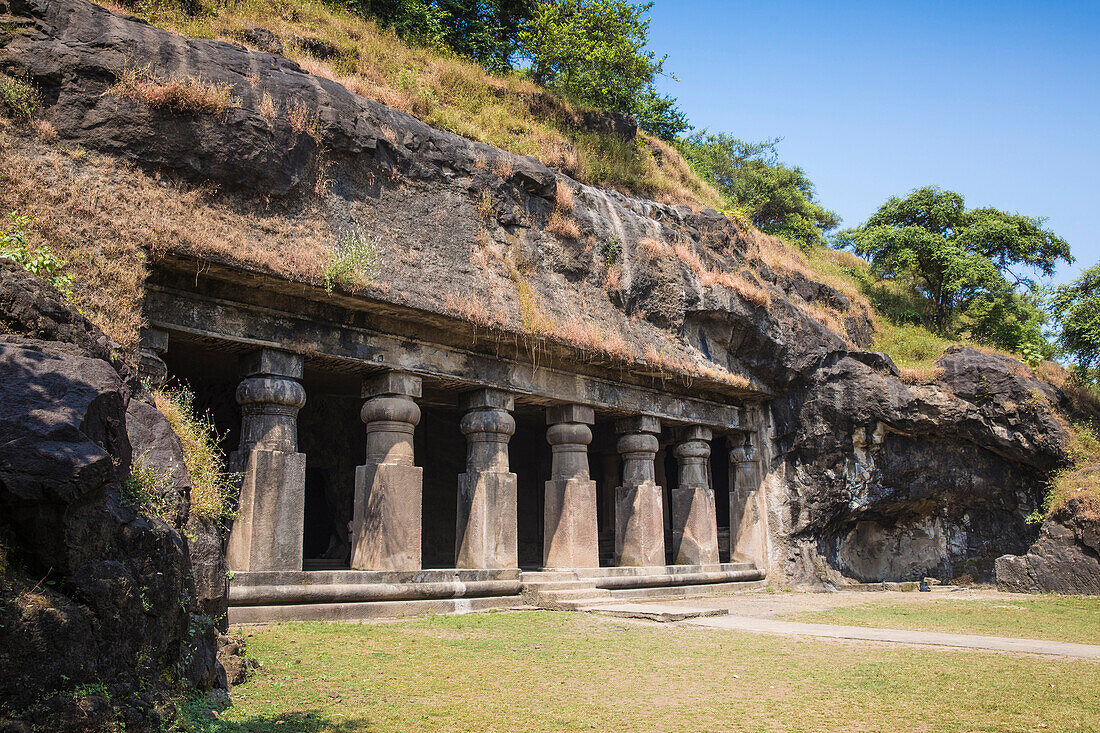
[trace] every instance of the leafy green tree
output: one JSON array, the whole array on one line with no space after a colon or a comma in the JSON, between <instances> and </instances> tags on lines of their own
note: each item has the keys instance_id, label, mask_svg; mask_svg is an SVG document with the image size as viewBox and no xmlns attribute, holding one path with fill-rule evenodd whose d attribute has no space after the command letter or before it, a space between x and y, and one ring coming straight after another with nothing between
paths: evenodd
<instances>
[{"instance_id":1,"label":"leafy green tree","mask_svg":"<svg viewBox=\"0 0 1100 733\"><path fill-rule=\"evenodd\" d=\"M560 91L579 102L596 108L635 116L646 131L670 140L689 127L685 115L676 107L675 99L659 94L654 87L654 78L663 72L665 59L646 49L649 19L644 17L654 3L633 3L626 0L539 0L529 21L519 33L519 55L530 62L529 74L537 84Z\"/></svg>"},{"instance_id":2,"label":"leafy green tree","mask_svg":"<svg viewBox=\"0 0 1100 733\"><path fill-rule=\"evenodd\" d=\"M814 186L801 168L786 166L778 161L777 147L779 138L751 144L724 133L714 134L701 130L678 142L677 147L697 172L712 183L733 207L741 210L763 231L807 245L825 244L824 233L836 227L840 221L835 213L827 210L816 201Z\"/></svg>"},{"instance_id":3,"label":"leafy green tree","mask_svg":"<svg viewBox=\"0 0 1100 733\"><path fill-rule=\"evenodd\" d=\"M1093 382L1100 381L1100 264L1085 270L1072 284L1056 288L1050 301L1049 308L1055 322L1060 328L1057 343L1061 350L1074 361L1075 369L1079 376Z\"/></svg>"},{"instance_id":4,"label":"leafy green tree","mask_svg":"<svg viewBox=\"0 0 1100 733\"><path fill-rule=\"evenodd\" d=\"M953 331L959 314L967 310L971 335L1007 348L1019 348L1022 340L1032 339L1042 318L1032 300L1017 297L1016 285L1031 291L1035 282L1024 274L1029 270L1052 276L1058 260L1073 262L1067 242L1043 227L1044 220L987 208L967 210L962 195L932 186L917 189L904 198L892 197L862 226L838 233L837 242L868 258L877 274L883 278L907 281L928 306L928 326L942 335Z\"/></svg>"},{"instance_id":5,"label":"leafy green tree","mask_svg":"<svg viewBox=\"0 0 1100 733\"><path fill-rule=\"evenodd\" d=\"M491 71L501 72L510 69L516 52L520 28L531 17L535 0L358 0L359 7L367 14L377 19L383 27L392 28L404 39L447 50L475 61Z\"/></svg>"}]
</instances>

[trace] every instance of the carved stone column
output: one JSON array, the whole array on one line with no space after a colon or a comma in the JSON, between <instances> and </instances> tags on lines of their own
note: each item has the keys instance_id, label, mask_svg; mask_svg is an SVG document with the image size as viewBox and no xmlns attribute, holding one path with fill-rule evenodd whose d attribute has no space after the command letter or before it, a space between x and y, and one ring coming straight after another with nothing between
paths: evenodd
<instances>
[{"instance_id":1,"label":"carved stone column","mask_svg":"<svg viewBox=\"0 0 1100 733\"><path fill-rule=\"evenodd\" d=\"M594 412L591 407L574 404L565 404L547 408L547 439L552 447L551 479L545 483L544 521L544 568L580 568L599 567L598 546L596 484L590 480L587 447L593 438L589 425L594 424Z\"/></svg>"},{"instance_id":2,"label":"carved stone column","mask_svg":"<svg viewBox=\"0 0 1100 733\"><path fill-rule=\"evenodd\" d=\"M349 527L352 547L351 569L396 571L421 569L423 469L414 465L413 432L422 414L414 399L421 396L421 378L398 372L388 372L364 381L362 395L367 398L360 415L366 426L366 463L356 468L353 518Z\"/></svg>"},{"instance_id":3,"label":"carved stone column","mask_svg":"<svg viewBox=\"0 0 1100 733\"><path fill-rule=\"evenodd\" d=\"M616 529L615 556L617 566L665 566L663 496L662 487L655 482L654 461L660 446L657 436L661 431L660 421L652 417L640 416L617 421L615 430L620 435L617 446L623 462L623 484L616 488Z\"/></svg>"},{"instance_id":4,"label":"carved stone column","mask_svg":"<svg viewBox=\"0 0 1100 733\"><path fill-rule=\"evenodd\" d=\"M755 433L745 433L740 440L734 435L730 455L731 486L730 499L730 531L731 561L754 562L758 568L764 568L766 557L766 520L760 488L761 480Z\"/></svg>"},{"instance_id":5,"label":"carved stone column","mask_svg":"<svg viewBox=\"0 0 1100 733\"><path fill-rule=\"evenodd\" d=\"M239 447L230 457L231 469L243 474L238 513L232 528L227 548L227 565L234 571L302 570L306 455L297 452L297 414L307 399L300 381L304 369L301 355L270 349L262 349L242 358L243 380L237 389L236 398L242 409L242 426Z\"/></svg>"},{"instance_id":6,"label":"carved stone column","mask_svg":"<svg viewBox=\"0 0 1100 733\"><path fill-rule=\"evenodd\" d=\"M492 389L482 389L462 396L462 407L466 412L459 427L467 440L467 469L459 476L456 548L456 568L501 569L518 567L517 496L517 476L509 471L508 443L517 426L509 411L514 410L514 397L509 393Z\"/></svg>"},{"instance_id":7,"label":"carved stone column","mask_svg":"<svg viewBox=\"0 0 1100 733\"><path fill-rule=\"evenodd\" d=\"M692 565L715 564L719 562L715 499L707 464L711 453L709 442L712 437L711 429L700 426L692 426L682 430L679 441L674 450L678 462L679 474L678 486L671 491L673 556L675 564Z\"/></svg>"},{"instance_id":8,"label":"carved stone column","mask_svg":"<svg viewBox=\"0 0 1100 733\"><path fill-rule=\"evenodd\" d=\"M168 381L168 369L162 357L167 353L169 340L168 332L153 328L142 328L140 332L138 373L143 382L150 387L160 387Z\"/></svg>"}]
</instances>

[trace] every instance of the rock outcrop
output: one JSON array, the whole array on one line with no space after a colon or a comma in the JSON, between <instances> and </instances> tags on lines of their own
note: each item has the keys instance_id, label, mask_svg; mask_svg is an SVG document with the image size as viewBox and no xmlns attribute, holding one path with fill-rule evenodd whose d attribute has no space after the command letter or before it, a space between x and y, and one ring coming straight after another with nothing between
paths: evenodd
<instances>
[{"instance_id":1,"label":"rock outcrop","mask_svg":"<svg viewBox=\"0 0 1100 733\"><path fill-rule=\"evenodd\" d=\"M657 203L579 184L537 162L459 137L354 94L333 81L308 74L292 61L220 41L184 39L80 0L0 0L0 12L18 33L0 37L0 71L31 78L44 94L44 114L63 141L124 158L151 173L227 189L226 207L252 197L270 201L272 215L304 216L315 207L331 232L357 231L380 242L385 253L363 295L449 317L478 318L509 336L569 344L563 331L595 323L586 348L596 351L618 341L625 355L612 366L638 378L695 377L692 389L733 398L770 400L768 469L773 576L810 584L969 576L990 581L995 557L1024 551L1037 535L1023 518L1041 502L1046 476L1065 459L1065 435L1055 413L1065 397L1016 361L967 349L952 350L939 361L940 375L920 385L907 384L889 357L873 351L869 315L841 291L767 255L767 239L714 211ZM180 113L110 92L124 68L149 64L161 75L183 74L230 85L237 102L222 114ZM282 111L305 108L317 122L308 131L297 129ZM546 231L553 212L575 224L577 236ZM265 117L260 103L267 94L280 114ZM605 352L582 359L597 366L610 363ZM265 268L241 254L234 265ZM569 189L568 205L557 199L559 186ZM288 274L318 284L316 274Z\"/></svg>"},{"instance_id":2,"label":"rock outcrop","mask_svg":"<svg viewBox=\"0 0 1100 733\"><path fill-rule=\"evenodd\" d=\"M790 391L775 405L775 432L790 491L782 520L788 538L787 559L798 577L822 582L912 580L928 575L946 580L965 574L976 580L993 580L993 561L1004 552L1022 552L1035 536L1023 519L1041 503L1045 479L1065 458L1066 437L1054 409L1065 397L1051 385L1035 378L1022 363L1003 357L956 346L937 362L942 373L934 384L906 385L887 358L850 354L811 373L807 385Z\"/></svg>"},{"instance_id":3,"label":"rock outcrop","mask_svg":"<svg viewBox=\"0 0 1100 733\"><path fill-rule=\"evenodd\" d=\"M129 730L159 730L170 712L169 699L190 684L200 689L225 688L224 672L216 661L216 633L210 620L196 614L187 543L168 523L144 514L125 497L134 453L161 454L174 436L146 428L150 421L147 406L137 408L140 385L125 365L112 361L106 341L50 287L6 260L0 260L0 297L7 335L0 336L0 542L3 546L0 587L0 721L11 718L44 730L69 731L103 730L116 725ZM186 517L186 492L180 492L173 512L179 520ZM133 414L144 414L143 430L127 431Z\"/></svg>"},{"instance_id":4,"label":"rock outcrop","mask_svg":"<svg viewBox=\"0 0 1100 733\"><path fill-rule=\"evenodd\" d=\"M996 579L998 589L1013 592L1078 594L1100 595L1100 509L1094 500L1071 499L1065 505L1054 510L1042 525L1039 537L1023 555L1004 555L996 560ZM1098 467L1092 467L1091 472L1100 471Z\"/></svg>"}]
</instances>

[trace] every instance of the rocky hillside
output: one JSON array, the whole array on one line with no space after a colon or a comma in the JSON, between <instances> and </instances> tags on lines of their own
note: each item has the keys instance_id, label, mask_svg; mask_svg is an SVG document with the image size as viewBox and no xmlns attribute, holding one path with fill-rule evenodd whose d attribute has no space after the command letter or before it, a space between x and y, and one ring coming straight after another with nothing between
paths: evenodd
<instances>
[{"instance_id":1,"label":"rocky hillside","mask_svg":"<svg viewBox=\"0 0 1100 733\"><path fill-rule=\"evenodd\" d=\"M188 523L187 472L178 440L129 367L112 356L108 340L53 289L7 260L0 265L0 388L0 667L0 728L11 730L41 729L55 731L157 730L173 716L175 697L227 687L225 673L216 658L218 633L214 620L203 615L192 574L189 545L203 542L202 528ZM135 455L173 477L164 487L169 522L153 517L143 504L131 473Z\"/></svg>"},{"instance_id":2,"label":"rocky hillside","mask_svg":"<svg viewBox=\"0 0 1100 733\"><path fill-rule=\"evenodd\" d=\"M770 481L773 577L795 584L908 579L926 574L991 580L996 556L1025 551L1038 532L1023 519L1041 504L1048 474L1066 459L1065 395L1010 358L964 349L946 353L926 383L907 384L889 358L873 351L871 314L856 291L818 280L796 252L713 211L635 198L586 185L542 163L460 137L361 96L284 58L223 41L184 38L80 0L0 0L0 73L32 83L42 100L31 124L8 123L0 139L0 205L39 216L39 234L74 261L75 299L121 343L133 343L146 258L170 255L222 261L478 324L482 340L518 339L546 357L588 362L654 379L675 379L729 399L770 400Z\"/></svg>"}]
</instances>

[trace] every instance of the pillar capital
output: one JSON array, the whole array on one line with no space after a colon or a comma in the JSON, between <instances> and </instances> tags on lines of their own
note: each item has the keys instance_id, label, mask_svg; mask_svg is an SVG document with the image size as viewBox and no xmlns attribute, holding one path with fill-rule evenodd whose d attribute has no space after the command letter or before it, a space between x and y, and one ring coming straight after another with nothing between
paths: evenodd
<instances>
[{"instance_id":1,"label":"pillar capital","mask_svg":"<svg viewBox=\"0 0 1100 733\"><path fill-rule=\"evenodd\" d=\"M266 376L283 377L295 380L302 380L304 370L304 359L301 355L291 352L268 348L262 348L242 356L239 363L240 376L245 377Z\"/></svg>"},{"instance_id":2,"label":"pillar capital","mask_svg":"<svg viewBox=\"0 0 1100 733\"><path fill-rule=\"evenodd\" d=\"M153 328L142 328L140 332L138 374L146 384L156 388L168 381L168 369L162 358L168 351L169 341L169 334L165 331Z\"/></svg>"},{"instance_id":3,"label":"pillar capital","mask_svg":"<svg viewBox=\"0 0 1100 733\"><path fill-rule=\"evenodd\" d=\"M737 464L753 462L757 460L757 455L754 437L752 433L744 433L739 436L735 435L731 437L730 459L731 463Z\"/></svg>"},{"instance_id":4,"label":"pillar capital","mask_svg":"<svg viewBox=\"0 0 1100 733\"><path fill-rule=\"evenodd\" d=\"M471 392L463 393L460 398L460 409L467 411L483 409L498 409L508 411L514 410L515 402L513 394L502 390L487 388L482 388Z\"/></svg>"},{"instance_id":5,"label":"pillar capital","mask_svg":"<svg viewBox=\"0 0 1100 733\"><path fill-rule=\"evenodd\" d=\"M708 427L695 425L682 427L677 432L677 438L680 443L695 441L699 441L710 442L713 438L713 433L712 429Z\"/></svg>"},{"instance_id":6,"label":"pillar capital","mask_svg":"<svg viewBox=\"0 0 1100 733\"><path fill-rule=\"evenodd\" d=\"M549 406L546 410L546 421L548 425L552 425L572 423L586 425L593 425L595 421L594 409L590 406L572 403Z\"/></svg>"},{"instance_id":7,"label":"pillar capital","mask_svg":"<svg viewBox=\"0 0 1100 733\"><path fill-rule=\"evenodd\" d=\"M388 395L397 395L416 399L422 397L422 378L406 372L394 371L387 371L364 379L362 384L361 397L366 398Z\"/></svg>"},{"instance_id":8,"label":"pillar capital","mask_svg":"<svg viewBox=\"0 0 1100 733\"><path fill-rule=\"evenodd\" d=\"M659 435L661 432L661 424L659 418L648 416L632 416L634 417L624 418L616 421L615 426L615 432L620 435L629 434L648 434Z\"/></svg>"}]
</instances>

